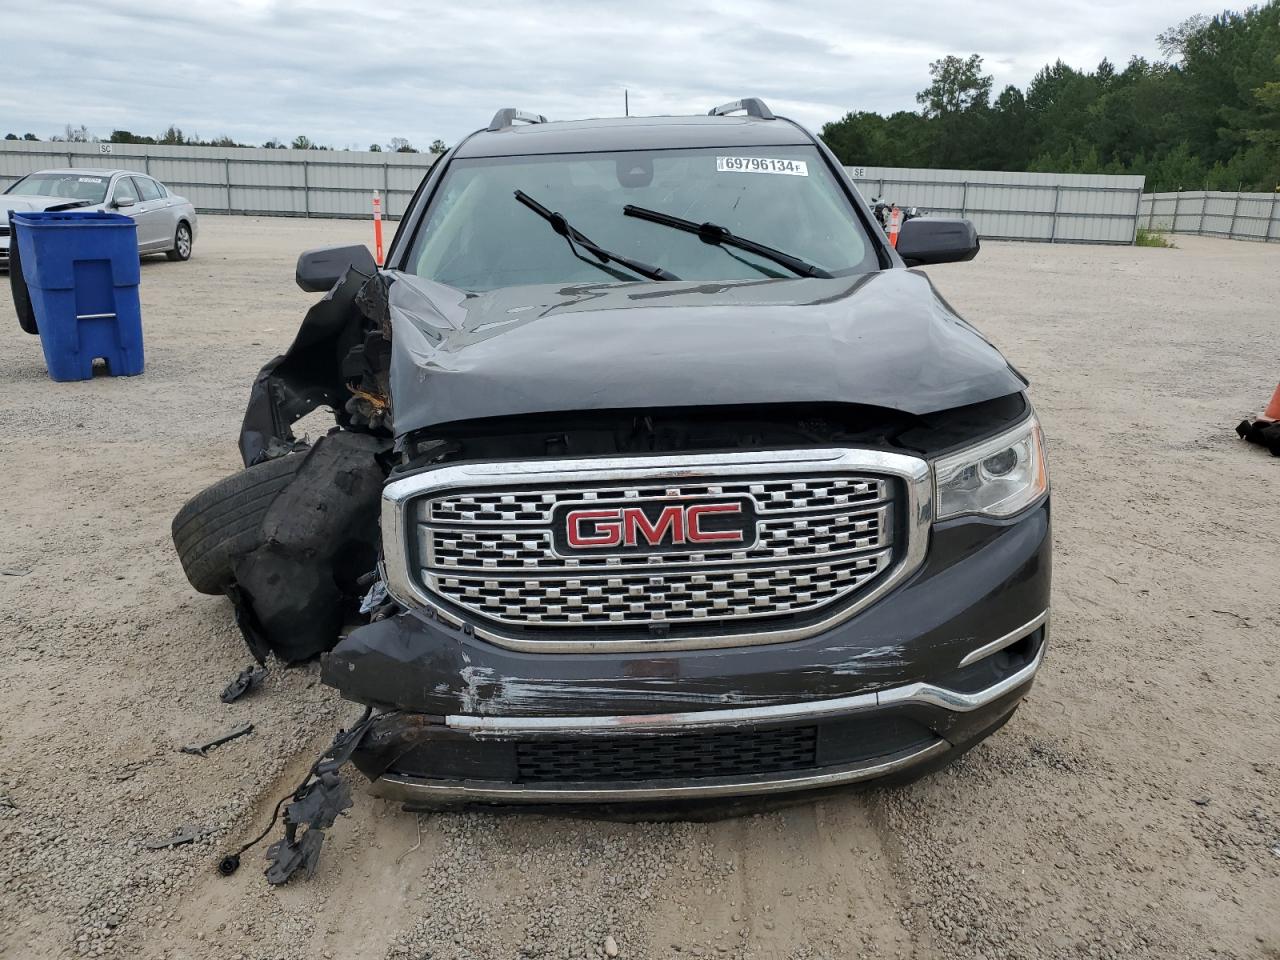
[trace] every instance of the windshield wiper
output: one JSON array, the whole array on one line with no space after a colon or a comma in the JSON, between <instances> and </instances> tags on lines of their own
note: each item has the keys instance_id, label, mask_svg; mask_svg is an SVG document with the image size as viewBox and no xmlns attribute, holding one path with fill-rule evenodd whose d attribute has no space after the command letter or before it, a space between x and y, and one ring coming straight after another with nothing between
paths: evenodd
<instances>
[{"instance_id":1,"label":"windshield wiper","mask_svg":"<svg viewBox=\"0 0 1280 960\"><path fill-rule=\"evenodd\" d=\"M757 255L781 265L804 277L832 278L832 274L804 260L746 238L737 236L721 225L708 222L698 223L657 211L628 204L624 208L624 215L634 217L697 235L706 243L737 248Z\"/></svg>"},{"instance_id":2,"label":"windshield wiper","mask_svg":"<svg viewBox=\"0 0 1280 960\"><path fill-rule=\"evenodd\" d=\"M648 279L672 281L680 278L665 269L634 260L607 250L599 246L569 224L561 213L550 211L521 190L515 190L515 198L549 223L555 232L566 239L574 256L592 265L602 267L605 263L614 262ZM599 263L581 255L576 249L580 246L598 258ZM613 275L618 276L614 271L606 270Z\"/></svg>"}]
</instances>

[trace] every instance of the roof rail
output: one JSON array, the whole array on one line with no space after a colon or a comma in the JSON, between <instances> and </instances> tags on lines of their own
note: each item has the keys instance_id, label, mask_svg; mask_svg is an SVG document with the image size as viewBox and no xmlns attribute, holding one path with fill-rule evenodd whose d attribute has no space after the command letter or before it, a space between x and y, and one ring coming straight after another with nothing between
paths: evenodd
<instances>
[{"instance_id":1,"label":"roof rail","mask_svg":"<svg viewBox=\"0 0 1280 960\"><path fill-rule=\"evenodd\" d=\"M760 98L750 97L721 105L707 112L709 116L721 116L740 111L745 111L749 116L761 119L772 120L776 118L769 108Z\"/></svg>"},{"instance_id":2,"label":"roof rail","mask_svg":"<svg viewBox=\"0 0 1280 960\"><path fill-rule=\"evenodd\" d=\"M528 123L548 123L546 116L528 113L509 107L498 110L488 126L488 131L496 131L513 126L516 121L522 121Z\"/></svg>"}]
</instances>

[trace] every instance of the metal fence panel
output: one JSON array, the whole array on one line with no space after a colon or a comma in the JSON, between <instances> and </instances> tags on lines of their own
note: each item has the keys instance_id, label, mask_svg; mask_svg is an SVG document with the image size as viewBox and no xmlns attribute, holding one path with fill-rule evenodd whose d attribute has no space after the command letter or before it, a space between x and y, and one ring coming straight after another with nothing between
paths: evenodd
<instances>
[{"instance_id":1,"label":"metal fence panel","mask_svg":"<svg viewBox=\"0 0 1280 960\"><path fill-rule=\"evenodd\" d=\"M971 219L982 238L1053 242L1132 243L1136 237L1140 202L1145 181L1141 176L1088 175L997 171L934 170L846 166L846 170L866 199L883 198L904 207L918 206L940 216L962 216Z\"/></svg>"},{"instance_id":2,"label":"metal fence panel","mask_svg":"<svg viewBox=\"0 0 1280 960\"><path fill-rule=\"evenodd\" d=\"M373 190L382 192L385 217L398 219L435 158L428 154L286 150L152 145L0 141L0 190L34 169L72 166L120 167L150 173L204 212L299 216L370 217ZM865 197L883 197L904 206L920 206L936 214L971 217L981 237L1064 242L1131 243L1135 237L1143 177L1041 173L852 167L847 170ZM1231 211L1215 211L1214 230L1230 226ZM1238 228L1251 213L1237 211Z\"/></svg>"},{"instance_id":3,"label":"metal fence panel","mask_svg":"<svg viewBox=\"0 0 1280 960\"><path fill-rule=\"evenodd\" d=\"M432 155L343 151L318 151L152 145L0 141L0 191L26 173L42 168L89 167L118 167L150 174L190 200L201 212L371 218L371 200L374 189L383 195L385 217L397 219L436 158Z\"/></svg>"},{"instance_id":4,"label":"metal fence panel","mask_svg":"<svg viewBox=\"0 0 1280 960\"><path fill-rule=\"evenodd\" d=\"M1175 193L1156 193L1143 195L1139 218L1141 226L1151 231L1203 235L1266 242L1280 242L1280 191L1273 193L1239 193L1204 191L1183 191Z\"/></svg>"}]
</instances>

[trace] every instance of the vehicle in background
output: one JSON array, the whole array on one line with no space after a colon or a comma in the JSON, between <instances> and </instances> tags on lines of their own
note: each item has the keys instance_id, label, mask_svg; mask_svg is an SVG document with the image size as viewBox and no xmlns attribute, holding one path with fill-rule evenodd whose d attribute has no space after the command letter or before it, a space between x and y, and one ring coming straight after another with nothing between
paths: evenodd
<instances>
[{"instance_id":1,"label":"vehicle in background","mask_svg":"<svg viewBox=\"0 0 1280 960\"><path fill-rule=\"evenodd\" d=\"M129 216L137 222L139 254L165 253L170 260L184 261L190 258L198 224L195 208L190 201L169 191L162 183L147 175L127 170L64 168L31 173L11 185L0 197L0 268L8 268L10 237L8 210L27 212L75 210L114 212Z\"/></svg>"}]
</instances>

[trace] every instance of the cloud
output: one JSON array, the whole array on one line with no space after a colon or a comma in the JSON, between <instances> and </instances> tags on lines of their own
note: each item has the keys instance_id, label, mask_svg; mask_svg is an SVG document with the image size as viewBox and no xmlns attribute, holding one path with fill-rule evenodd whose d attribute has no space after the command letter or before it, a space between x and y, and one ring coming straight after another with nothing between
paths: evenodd
<instances>
[{"instance_id":1,"label":"cloud","mask_svg":"<svg viewBox=\"0 0 1280 960\"><path fill-rule=\"evenodd\" d=\"M53 134L70 122L103 137L117 127L155 135L171 123L205 137L226 135L251 143L306 134L318 143L363 148L399 135L422 147L437 137L451 144L486 122L497 108L511 105L557 118L618 115L629 89L633 113L699 113L718 103L754 94L815 130L850 110L915 109L914 93L927 83L928 62L947 54L981 53L997 83L1024 86L1041 66L1057 59L1090 68L1106 56L1122 66L1133 53L1155 57L1154 34L1202 8L1185 0L1144 0L1109 9L1083 0L1058 0L1034 5L1006 0L978 0L969 4L859 5L822 0L800 4L766 0L694 4L663 0L624 4L581 0L449 4L383 0L376 9L328 0L220 0L183 6L157 0L42 0L5 11L5 90L0 95L0 132Z\"/></svg>"}]
</instances>

